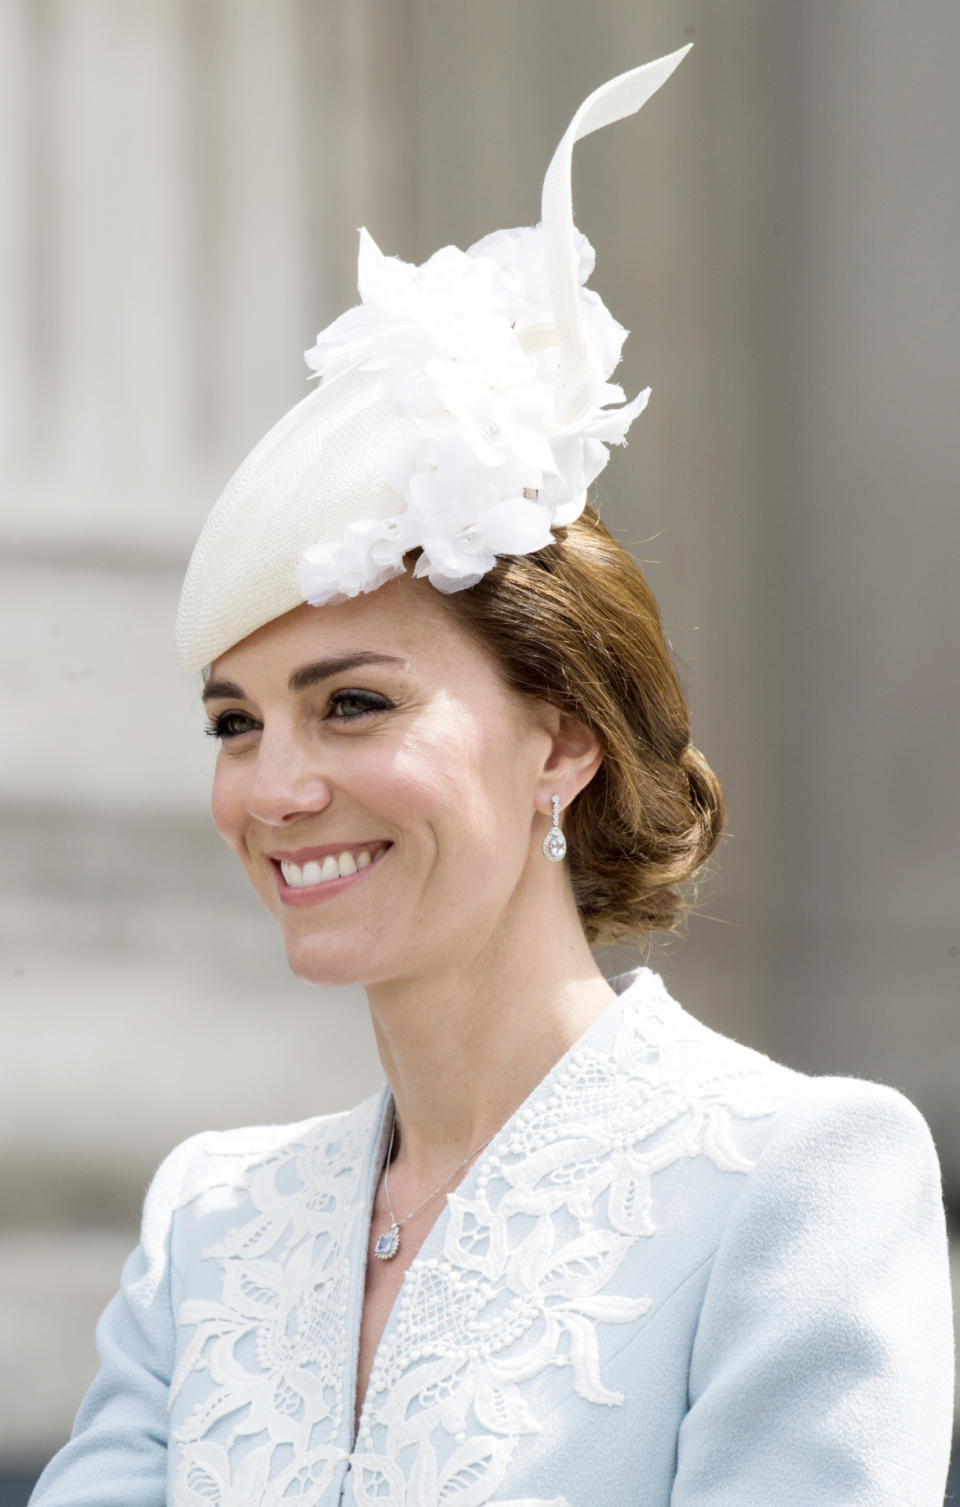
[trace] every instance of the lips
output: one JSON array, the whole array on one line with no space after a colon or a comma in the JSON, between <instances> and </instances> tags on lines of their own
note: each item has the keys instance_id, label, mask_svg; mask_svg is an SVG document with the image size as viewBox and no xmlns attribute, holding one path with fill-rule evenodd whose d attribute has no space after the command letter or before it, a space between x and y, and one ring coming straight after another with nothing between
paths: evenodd
<instances>
[{"instance_id":1,"label":"lips","mask_svg":"<svg viewBox=\"0 0 960 1507\"><path fill-rule=\"evenodd\" d=\"M276 853L267 855L276 872L281 892L287 895L292 891L313 890L352 878L380 861L391 845L383 840L374 840L340 847L333 846L301 850L296 853Z\"/></svg>"},{"instance_id":2,"label":"lips","mask_svg":"<svg viewBox=\"0 0 960 1507\"><path fill-rule=\"evenodd\" d=\"M302 863L279 859L279 866L286 884L293 888L303 888L341 878L350 877L378 860L387 849L384 845L379 847L364 847L357 850L345 849L336 854L329 853L321 859L312 859Z\"/></svg>"}]
</instances>

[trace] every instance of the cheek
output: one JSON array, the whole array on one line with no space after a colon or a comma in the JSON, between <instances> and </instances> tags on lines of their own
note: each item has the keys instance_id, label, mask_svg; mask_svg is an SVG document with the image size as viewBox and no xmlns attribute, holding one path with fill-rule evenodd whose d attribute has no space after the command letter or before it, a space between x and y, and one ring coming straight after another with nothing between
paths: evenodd
<instances>
[{"instance_id":1,"label":"cheek","mask_svg":"<svg viewBox=\"0 0 960 1507\"><path fill-rule=\"evenodd\" d=\"M509 863L526 849L532 786L525 764L525 743L509 729L461 718L456 725L443 727L444 737L432 736L428 746L408 745L391 769L394 791L408 819L426 822L445 860L457 858L465 862L505 860Z\"/></svg>"}]
</instances>

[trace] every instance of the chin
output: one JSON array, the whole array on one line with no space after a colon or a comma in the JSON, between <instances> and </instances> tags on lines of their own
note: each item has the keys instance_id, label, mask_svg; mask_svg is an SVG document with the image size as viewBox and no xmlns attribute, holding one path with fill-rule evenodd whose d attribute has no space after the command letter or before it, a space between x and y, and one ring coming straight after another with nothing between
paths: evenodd
<instances>
[{"instance_id":1,"label":"chin","mask_svg":"<svg viewBox=\"0 0 960 1507\"><path fill-rule=\"evenodd\" d=\"M365 945L358 941L349 944L344 938L312 936L286 936L285 941L287 962L292 974L302 982L316 986L343 987L367 984L371 980L372 960L369 939Z\"/></svg>"}]
</instances>

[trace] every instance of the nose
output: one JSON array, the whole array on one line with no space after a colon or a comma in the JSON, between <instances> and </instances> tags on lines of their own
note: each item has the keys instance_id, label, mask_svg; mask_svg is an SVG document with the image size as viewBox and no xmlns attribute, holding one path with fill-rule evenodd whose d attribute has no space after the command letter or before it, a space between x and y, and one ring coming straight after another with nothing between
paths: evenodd
<instances>
[{"instance_id":1,"label":"nose","mask_svg":"<svg viewBox=\"0 0 960 1507\"><path fill-rule=\"evenodd\" d=\"M329 805L332 797L329 782L320 770L317 751L298 739L276 734L271 736L265 728L261 736L246 795L245 805L251 817L269 826L284 827L307 815L315 815Z\"/></svg>"}]
</instances>

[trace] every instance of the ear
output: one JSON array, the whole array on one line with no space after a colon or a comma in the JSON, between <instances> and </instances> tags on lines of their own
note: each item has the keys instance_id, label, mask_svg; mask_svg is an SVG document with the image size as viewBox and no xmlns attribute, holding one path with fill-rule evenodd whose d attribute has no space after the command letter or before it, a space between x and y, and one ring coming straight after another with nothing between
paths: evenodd
<instances>
[{"instance_id":1,"label":"ear","mask_svg":"<svg viewBox=\"0 0 960 1507\"><path fill-rule=\"evenodd\" d=\"M603 749L597 734L575 715L544 703L543 723L550 735L550 745L536 793L536 810L551 815L551 796L558 795L561 810L565 809L595 775L603 759Z\"/></svg>"}]
</instances>

